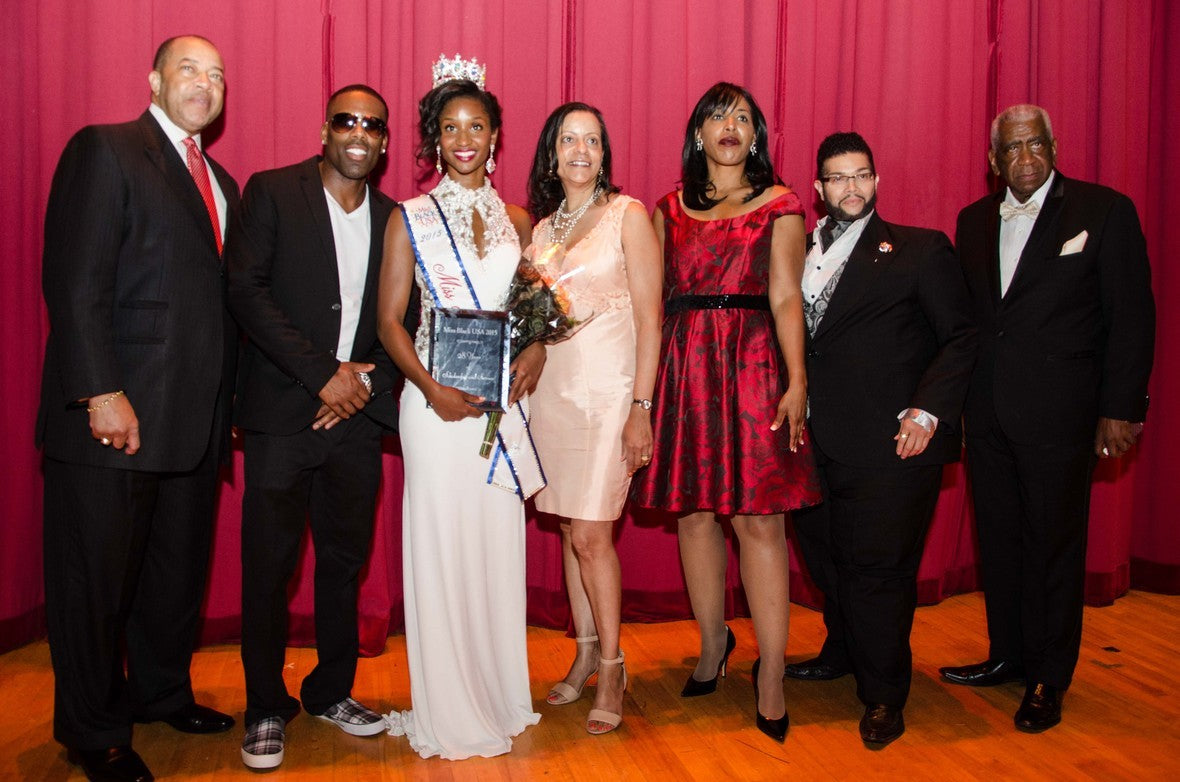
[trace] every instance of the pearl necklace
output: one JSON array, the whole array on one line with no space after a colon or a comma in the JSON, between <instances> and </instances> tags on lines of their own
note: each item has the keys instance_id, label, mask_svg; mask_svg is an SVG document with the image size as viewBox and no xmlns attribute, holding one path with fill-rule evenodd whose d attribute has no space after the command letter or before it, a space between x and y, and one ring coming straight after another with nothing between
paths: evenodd
<instances>
[{"instance_id":1,"label":"pearl necklace","mask_svg":"<svg viewBox=\"0 0 1180 782\"><path fill-rule=\"evenodd\" d=\"M567 240L579 222L591 205L597 201L602 191L601 185L596 187L592 195L582 206L572 212L567 212L565 208L568 200L564 197L551 218L550 231L551 240L553 243L565 245Z\"/></svg>"}]
</instances>

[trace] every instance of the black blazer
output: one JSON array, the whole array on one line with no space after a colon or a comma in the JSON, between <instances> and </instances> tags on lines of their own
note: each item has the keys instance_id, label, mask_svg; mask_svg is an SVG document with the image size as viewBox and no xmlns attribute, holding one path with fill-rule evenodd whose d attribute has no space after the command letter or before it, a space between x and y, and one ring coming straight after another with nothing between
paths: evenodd
<instances>
[{"instance_id":1,"label":"black blazer","mask_svg":"<svg viewBox=\"0 0 1180 782\"><path fill-rule=\"evenodd\" d=\"M1131 421L1144 420L1154 343L1154 310L1145 240L1131 199L1106 187L1069 179L1057 172L1005 297L999 297L999 207L1006 190L998 191L962 209L958 219L956 242L980 331L981 351L964 411L968 434L980 434L997 425L1013 442L1056 444L1092 442L1098 416ZM1087 231L1082 251L1061 255L1064 245Z\"/></svg>"},{"instance_id":2,"label":"black blazer","mask_svg":"<svg viewBox=\"0 0 1180 782\"><path fill-rule=\"evenodd\" d=\"M377 337L377 292L385 229L395 202L370 185L371 238L367 276L352 357L335 356L342 322L337 258L327 202L318 168L318 156L298 164L253 175L246 185L241 206L231 224L225 252L229 274L229 308L248 338L239 367L235 423L245 429L273 434L292 434L311 425L321 404L318 394L344 360L375 363L378 369L371 373L373 397L363 412L391 430L397 427L397 406L391 392L400 375L384 351Z\"/></svg>"},{"instance_id":3,"label":"black blazer","mask_svg":"<svg viewBox=\"0 0 1180 782\"><path fill-rule=\"evenodd\" d=\"M185 163L152 115L146 111L137 120L123 124L85 127L69 140L55 172L47 205L43 262L43 291L50 320L37 425L37 442L47 456L67 462L144 471L184 471L194 468L211 445L223 449L228 442L228 414L237 338L225 308L225 280L208 212ZM142 447L133 457L99 444L90 435L86 405L76 400L123 388L138 417ZM208 159L231 212L238 203L238 186L220 165Z\"/></svg>"},{"instance_id":4,"label":"black blazer","mask_svg":"<svg viewBox=\"0 0 1180 782\"><path fill-rule=\"evenodd\" d=\"M807 353L809 427L815 443L825 455L838 462L862 467L885 467L948 463L960 459L959 417L977 347L976 329L971 319L965 286L949 240L942 232L887 223L874 212L854 248L815 334L809 338ZM923 409L940 419L928 448L918 456L902 461L896 454L894 436L898 430L898 413L910 407Z\"/></svg>"}]
</instances>

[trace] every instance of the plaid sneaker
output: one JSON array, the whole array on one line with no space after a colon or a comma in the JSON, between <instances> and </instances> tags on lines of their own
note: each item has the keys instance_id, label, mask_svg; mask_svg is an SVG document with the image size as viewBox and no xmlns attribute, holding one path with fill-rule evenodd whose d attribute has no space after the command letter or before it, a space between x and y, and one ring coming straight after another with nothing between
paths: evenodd
<instances>
[{"instance_id":1,"label":"plaid sneaker","mask_svg":"<svg viewBox=\"0 0 1180 782\"><path fill-rule=\"evenodd\" d=\"M349 697L337 703L321 714L315 716L333 723L346 733L357 736L370 736L383 732L387 727L383 717Z\"/></svg>"},{"instance_id":2,"label":"plaid sneaker","mask_svg":"<svg viewBox=\"0 0 1180 782\"><path fill-rule=\"evenodd\" d=\"M285 721L278 717L267 717L248 726L241 746L241 756L244 764L250 769L269 769L277 767L282 763L284 757Z\"/></svg>"}]
</instances>

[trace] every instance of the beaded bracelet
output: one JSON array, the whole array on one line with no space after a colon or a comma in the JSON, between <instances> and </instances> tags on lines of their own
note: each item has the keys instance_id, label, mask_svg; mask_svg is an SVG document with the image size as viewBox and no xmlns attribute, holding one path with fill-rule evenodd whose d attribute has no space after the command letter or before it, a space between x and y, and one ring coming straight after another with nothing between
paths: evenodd
<instances>
[{"instance_id":1,"label":"beaded bracelet","mask_svg":"<svg viewBox=\"0 0 1180 782\"><path fill-rule=\"evenodd\" d=\"M112 401L124 394L124 390L119 390L109 395L106 399L96 405L85 408L88 413L94 412L109 405Z\"/></svg>"}]
</instances>

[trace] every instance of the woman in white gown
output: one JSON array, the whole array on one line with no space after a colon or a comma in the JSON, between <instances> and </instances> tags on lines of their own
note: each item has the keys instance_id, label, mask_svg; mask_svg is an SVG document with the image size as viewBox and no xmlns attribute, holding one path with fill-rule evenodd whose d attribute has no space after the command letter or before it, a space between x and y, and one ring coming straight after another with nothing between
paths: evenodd
<instances>
[{"instance_id":1,"label":"woman in white gown","mask_svg":"<svg viewBox=\"0 0 1180 782\"><path fill-rule=\"evenodd\" d=\"M428 371L427 325L435 305L500 310L530 231L527 215L519 207L505 206L484 175L494 169L494 146L500 125L500 107L495 97L468 79L440 81L436 72L436 86L419 102L420 159L434 164L445 175L429 195L406 201L388 223L380 283L379 318L381 342L407 378L401 398L400 431L405 469L403 508L403 557L407 655L411 682L411 710L389 714L392 735L405 734L420 756L453 759L510 752L513 737L539 720L530 697L526 645L525 532L522 493L510 482L488 483L492 461L478 455L487 418L471 405L479 398L436 382ZM509 400L515 402L534 386L545 355L540 345L526 350L513 366L517 376ZM402 323L414 284L420 289L421 323L413 340Z\"/></svg>"}]
</instances>

